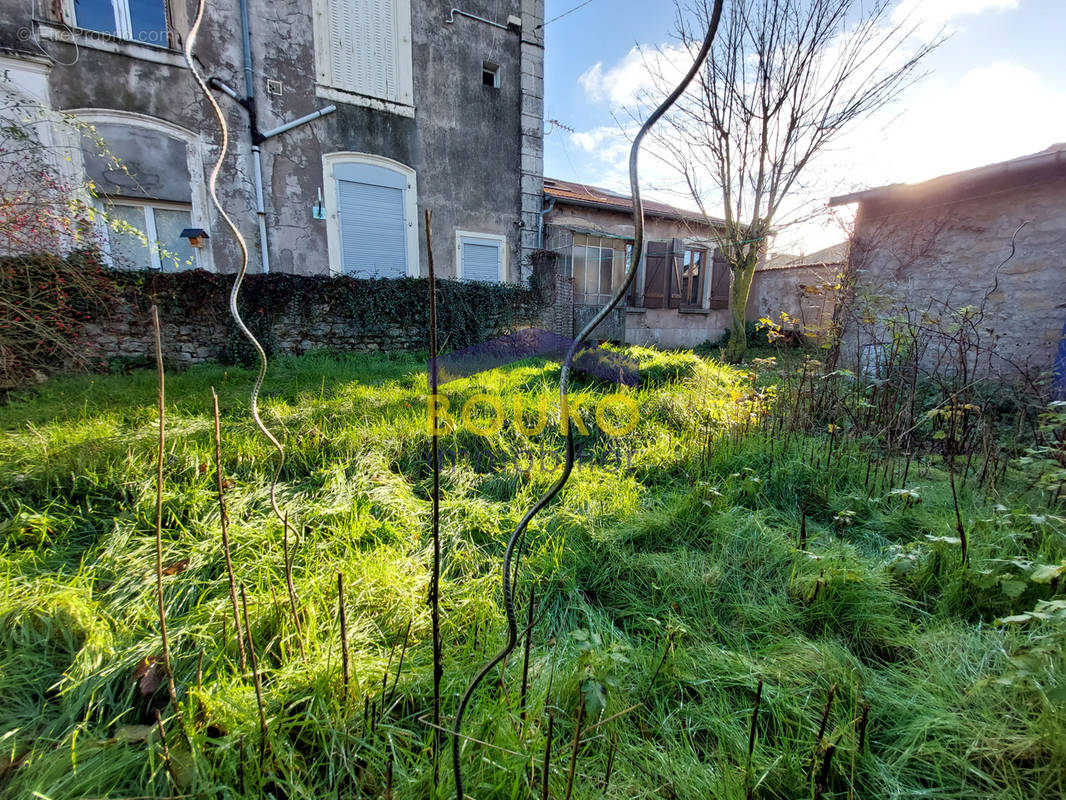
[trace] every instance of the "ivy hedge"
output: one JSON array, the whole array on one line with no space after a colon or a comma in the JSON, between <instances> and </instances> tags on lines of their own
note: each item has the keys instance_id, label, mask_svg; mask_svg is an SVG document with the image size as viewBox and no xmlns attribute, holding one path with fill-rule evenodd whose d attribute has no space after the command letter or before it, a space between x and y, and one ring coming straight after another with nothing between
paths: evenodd
<instances>
[{"instance_id":1,"label":"ivy hedge","mask_svg":"<svg viewBox=\"0 0 1066 800\"><path fill-rule=\"evenodd\" d=\"M163 317L193 319L224 314L235 275L196 271L174 272L98 270L97 261L82 254L63 260L33 257L19 258L17 267L10 261L4 274L23 287L22 296L32 297L62 278L64 298L37 322L53 331L62 330L72 345L92 347L92 342L81 341L84 323L106 319L122 301L146 317L151 304L158 304ZM428 280L424 278L367 279L344 276L309 276L275 273L248 275L242 286L239 302L243 318L269 352L277 347L271 332L278 322L310 323L327 316L341 321L363 334L390 339L398 329L410 339L410 332L428 330ZM461 349L517 325L533 320L548 301L541 291L526 286L474 283L438 280L438 332L444 349ZM0 340L0 352L8 348L0 364L18 364L18 374L4 375L10 387L33 371L48 373L64 366L83 366L57 362L55 349L35 349ZM220 350L220 359L233 362L247 361L254 355L232 322ZM76 296L83 282L69 281L70 274L84 273L88 262L93 265L91 288L83 299ZM69 314L72 307L78 308L78 315Z\"/></svg>"}]
</instances>

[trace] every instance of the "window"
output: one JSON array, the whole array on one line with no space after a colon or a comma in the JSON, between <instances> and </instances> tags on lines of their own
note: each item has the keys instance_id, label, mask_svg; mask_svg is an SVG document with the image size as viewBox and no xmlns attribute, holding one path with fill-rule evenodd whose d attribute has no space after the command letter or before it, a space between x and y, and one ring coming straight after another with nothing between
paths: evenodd
<instances>
[{"instance_id":1,"label":"window","mask_svg":"<svg viewBox=\"0 0 1066 800\"><path fill-rule=\"evenodd\" d=\"M70 113L93 126L94 134L80 136L80 145L72 140L71 151L82 170L81 180L92 183L100 199L100 209L106 212L106 224L101 226L101 234L113 265L120 268L153 269L169 272L195 268L210 270L214 268L210 239L201 250L179 235L184 228L210 228L206 187L202 179L203 168L199 138L190 131L162 120L128 112L106 109L72 109Z\"/></svg>"},{"instance_id":2,"label":"window","mask_svg":"<svg viewBox=\"0 0 1066 800\"><path fill-rule=\"evenodd\" d=\"M316 66L319 86L364 98L364 105L375 105L372 100L409 107L413 105L410 0L315 0ZM350 102L361 102L355 97L340 97ZM334 93L328 91L319 93L328 97L336 97Z\"/></svg>"},{"instance_id":3,"label":"window","mask_svg":"<svg viewBox=\"0 0 1066 800\"><path fill-rule=\"evenodd\" d=\"M326 208L331 271L361 277L395 277L418 275L415 172L410 168L382 157L363 154L342 153L326 155L324 173L327 177Z\"/></svg>"},{"instance_id":4,"label":"window","mask_svg":"<svg viewBox=\"0 0 1066 800\"><path fill-rule=\"evenodd\" d=\"M683 257L680 278L680 307L698 307L702 306L703 286L707 260L707 249L685 249Z\"/></svg>"},{"instance_id":5,"label":"window","mask_svg":"<svg viewBox=\"0 0 1066 800\"><path fill-rule=\"evenodd\" d=\"M73 0L75 27L109 34L120 38L160 47L169 47L166 0Z\"/></svg>"},{"instance_id":6,"label":"window","mask_svg":"<svg viewBox=\"0 0 1066 800\"><path fill-rule=\"evenodd\" d=\"M484 61L482 67L482 84L494 88L499 88L500 84L499 74L500 66L493 61Z\"/></svg>"},{"instance_id":7,"label":"window","mask_svg":"<svg viewBox=\"0 0 1066 800\"><path fill-rule=\"evenodd\" d=\"M459 279L496 283L506 282L507 257L507 246L506 237L501 235L475 233L456 230L456 274Z\"/></svg>"},{"instance_id":8,"label":"window","mask_svg":"<svg viewBox=\"0 0 1066 800\"><path fill-rule=\"evenodd\" d=\"M571 260L575 303L599 306L609 300L616 288L620 285L625 273L626 241L619 239L611 239L575 234L573 242Z\"/></svg>"},{"instance_id":9,"label":"window","mask_svg":"<svg viewBox=\"0 0 1066 800\"><path fill-rule=\"evenodd\" d=\"M181 230L191 227L191 206L176 204L164 205L112 200L103 207L107 217L106 240L112 265L119 268L134 269L151 269L168 272L199 268L199 251L191 246L188 240L180 237Z\"/></svg>"}]
</instances>

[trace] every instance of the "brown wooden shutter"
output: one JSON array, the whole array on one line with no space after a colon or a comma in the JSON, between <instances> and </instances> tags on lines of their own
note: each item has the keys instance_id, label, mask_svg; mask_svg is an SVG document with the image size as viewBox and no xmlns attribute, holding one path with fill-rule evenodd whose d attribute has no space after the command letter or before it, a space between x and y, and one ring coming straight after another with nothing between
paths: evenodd
<instances>
[{"instance_id":1,"label":"brown wooden shutter","mask_svg":"<svg viewBox=\"0 0 1066 800\"><path fill-rule=\"evenodd\" d=\"M730 277L731 273L729 265L720 248L715 248L712 261L711 289L709 307L713 309L728 309L729 303Z\"/></svg>"},{"instance_id":2,"label":"brown wooden shutter","mask_svg":"<svg viewBox=\"0 0 1066 800\"><path fill-rule=\"evenodd\" d=\"M681 276L685 250L683 240L674 238L671 243L670 257L668 263L668 273L667 280L669 288L669 308L679 308L681 304Z\"/></svg>"},{"instance_id":3,"label":"brown wooden shutter","mask_svg":"<svg viewBox=\"0 0 1066 800\"><path fill-rule=\"evenodd\" d=\"M644 307L656 309L664 307L664 295L667 279L667 267L669 260L669 245L665 242L652 241L647 243L645 261Z\"/></svg>"}]
</instances>

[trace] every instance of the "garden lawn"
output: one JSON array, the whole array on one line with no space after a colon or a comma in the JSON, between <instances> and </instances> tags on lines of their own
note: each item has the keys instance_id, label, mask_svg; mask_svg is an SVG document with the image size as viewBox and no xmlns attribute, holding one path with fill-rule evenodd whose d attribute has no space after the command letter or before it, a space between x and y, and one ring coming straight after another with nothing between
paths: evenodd
<instances>
[{"instance_id":1,"label":"garden lawn","mask_svg":"<svg viewBox=\"0 0 1066 800\"><path fill-rule=\"evenodd\" d=\"M729 428L750 416L751 375L691 354L634 349L644 382L635 390L579 378L575 388L585 424L579 470L530 526L515 588L521 629L533 596L527 688L523 691L523 647L481 685L467 713L462 759L467 794L475 798L540 798L548 731L553 731L549 797L672 798L1054 798L1066 796L1066 683L1064 679L1066 523L1010 475L994 498L963 485L960 511L970 539L970 566L962 568L947 473L932 455L917 460L903 492L869 491L867 462L855 442L829 452L826 433L787 438ZM427 594L431 546L425 363L413 357L308 356L273 361L264 387L262 416L286 445L277 498L298 533L291 556L296 622L286 582L283 528L268 506L276 454L248 417L251 371L212 365L167 375L162 537L165 617L184 730L168 702L162 671L155 565L156 373L53 380L0 409L0 798L431 798L432 642ZM557 364L529 361L445 385L452 413L477 393L499 397L507 422L484 436L463 429L441 437L443 709L446 727L469 680L505 639L499 569L504 543L526 510L554 482L564 441L558 429ZM216 497L212 385L222 408L222 462L234 577L245 593L256 668L241 669ZM636 403L641 418L634 432L613 438L596 427L595 405L618 391ZM344 686L337 575L344 577L350 682ZM441 797L452 797L450 748L440 755ZM526 436L544 403L549 421L542 434ZM482 401L470 421L489 428L490 403ZM261 736L255 677L260 680L267 735ZM611 397L606 421L621 426L620 401Z\"/></svg>"}]
</instances>

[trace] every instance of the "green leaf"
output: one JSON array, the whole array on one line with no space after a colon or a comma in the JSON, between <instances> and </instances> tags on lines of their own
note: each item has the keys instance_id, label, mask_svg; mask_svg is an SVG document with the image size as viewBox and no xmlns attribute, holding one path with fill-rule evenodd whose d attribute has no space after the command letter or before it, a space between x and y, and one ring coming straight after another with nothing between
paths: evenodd
<instances>
[{"instance_id":1,"label":"green leaf","mask_svg":"<svg viewBox=\"0 0 1066 800\"><path fill-rule=\"evenodd\" d=\"M1036 566L1030 575L1030 580L1036 583L1043 584L1049 583L1056 578L1066 573L1066 564L1056 565L1050 565L1042 564Z\"/></svg>"},{"instance_id":2,"label":"green leaf","mask_svg":"<svg viewBox=\"0 0 1066 800\"><path fill-rule=\"evenodd\" d=\"M606 687L598 681L594 680L586 680L582 685L581 690L584 697L586 716L597 717L606 709L607 699Z\"/></svg>"},{"instance_id":3,"label":"green leaf","mask_svg":"<svg viewBox=\"0 0 1066 800\"><path fill-rule=\"evenodd\" d=\"M1026 613L1024 614L1014 615L1003 617L998 619L997 622L1001 624L1019 624L1028 622L1033 619L1031 614Z\"/></svg>"},{"instance_id":4,"label":"green leaf","mask_svg":"<svg viewBox=\"0 0 1066 800\"><path fill-rule=\"evenodd\" d=\"M1023 594L1027 587L1025 582L1013 579L1006 579L1001 581L1001 588L1004 594L1008 597L1014 599L1019 597Z\"/></svg>"},{"instance_id":5,"label":"green leaf","mask_svg":"<svg viewBox=\"0 0 1066 800\"><path fill-rule=\"evenodd\" d=\"M1048 689L1045 693L1046 698L1052 703L1056 705L1066 705L1066 684Z\"/></svg>"}]
</instances>

